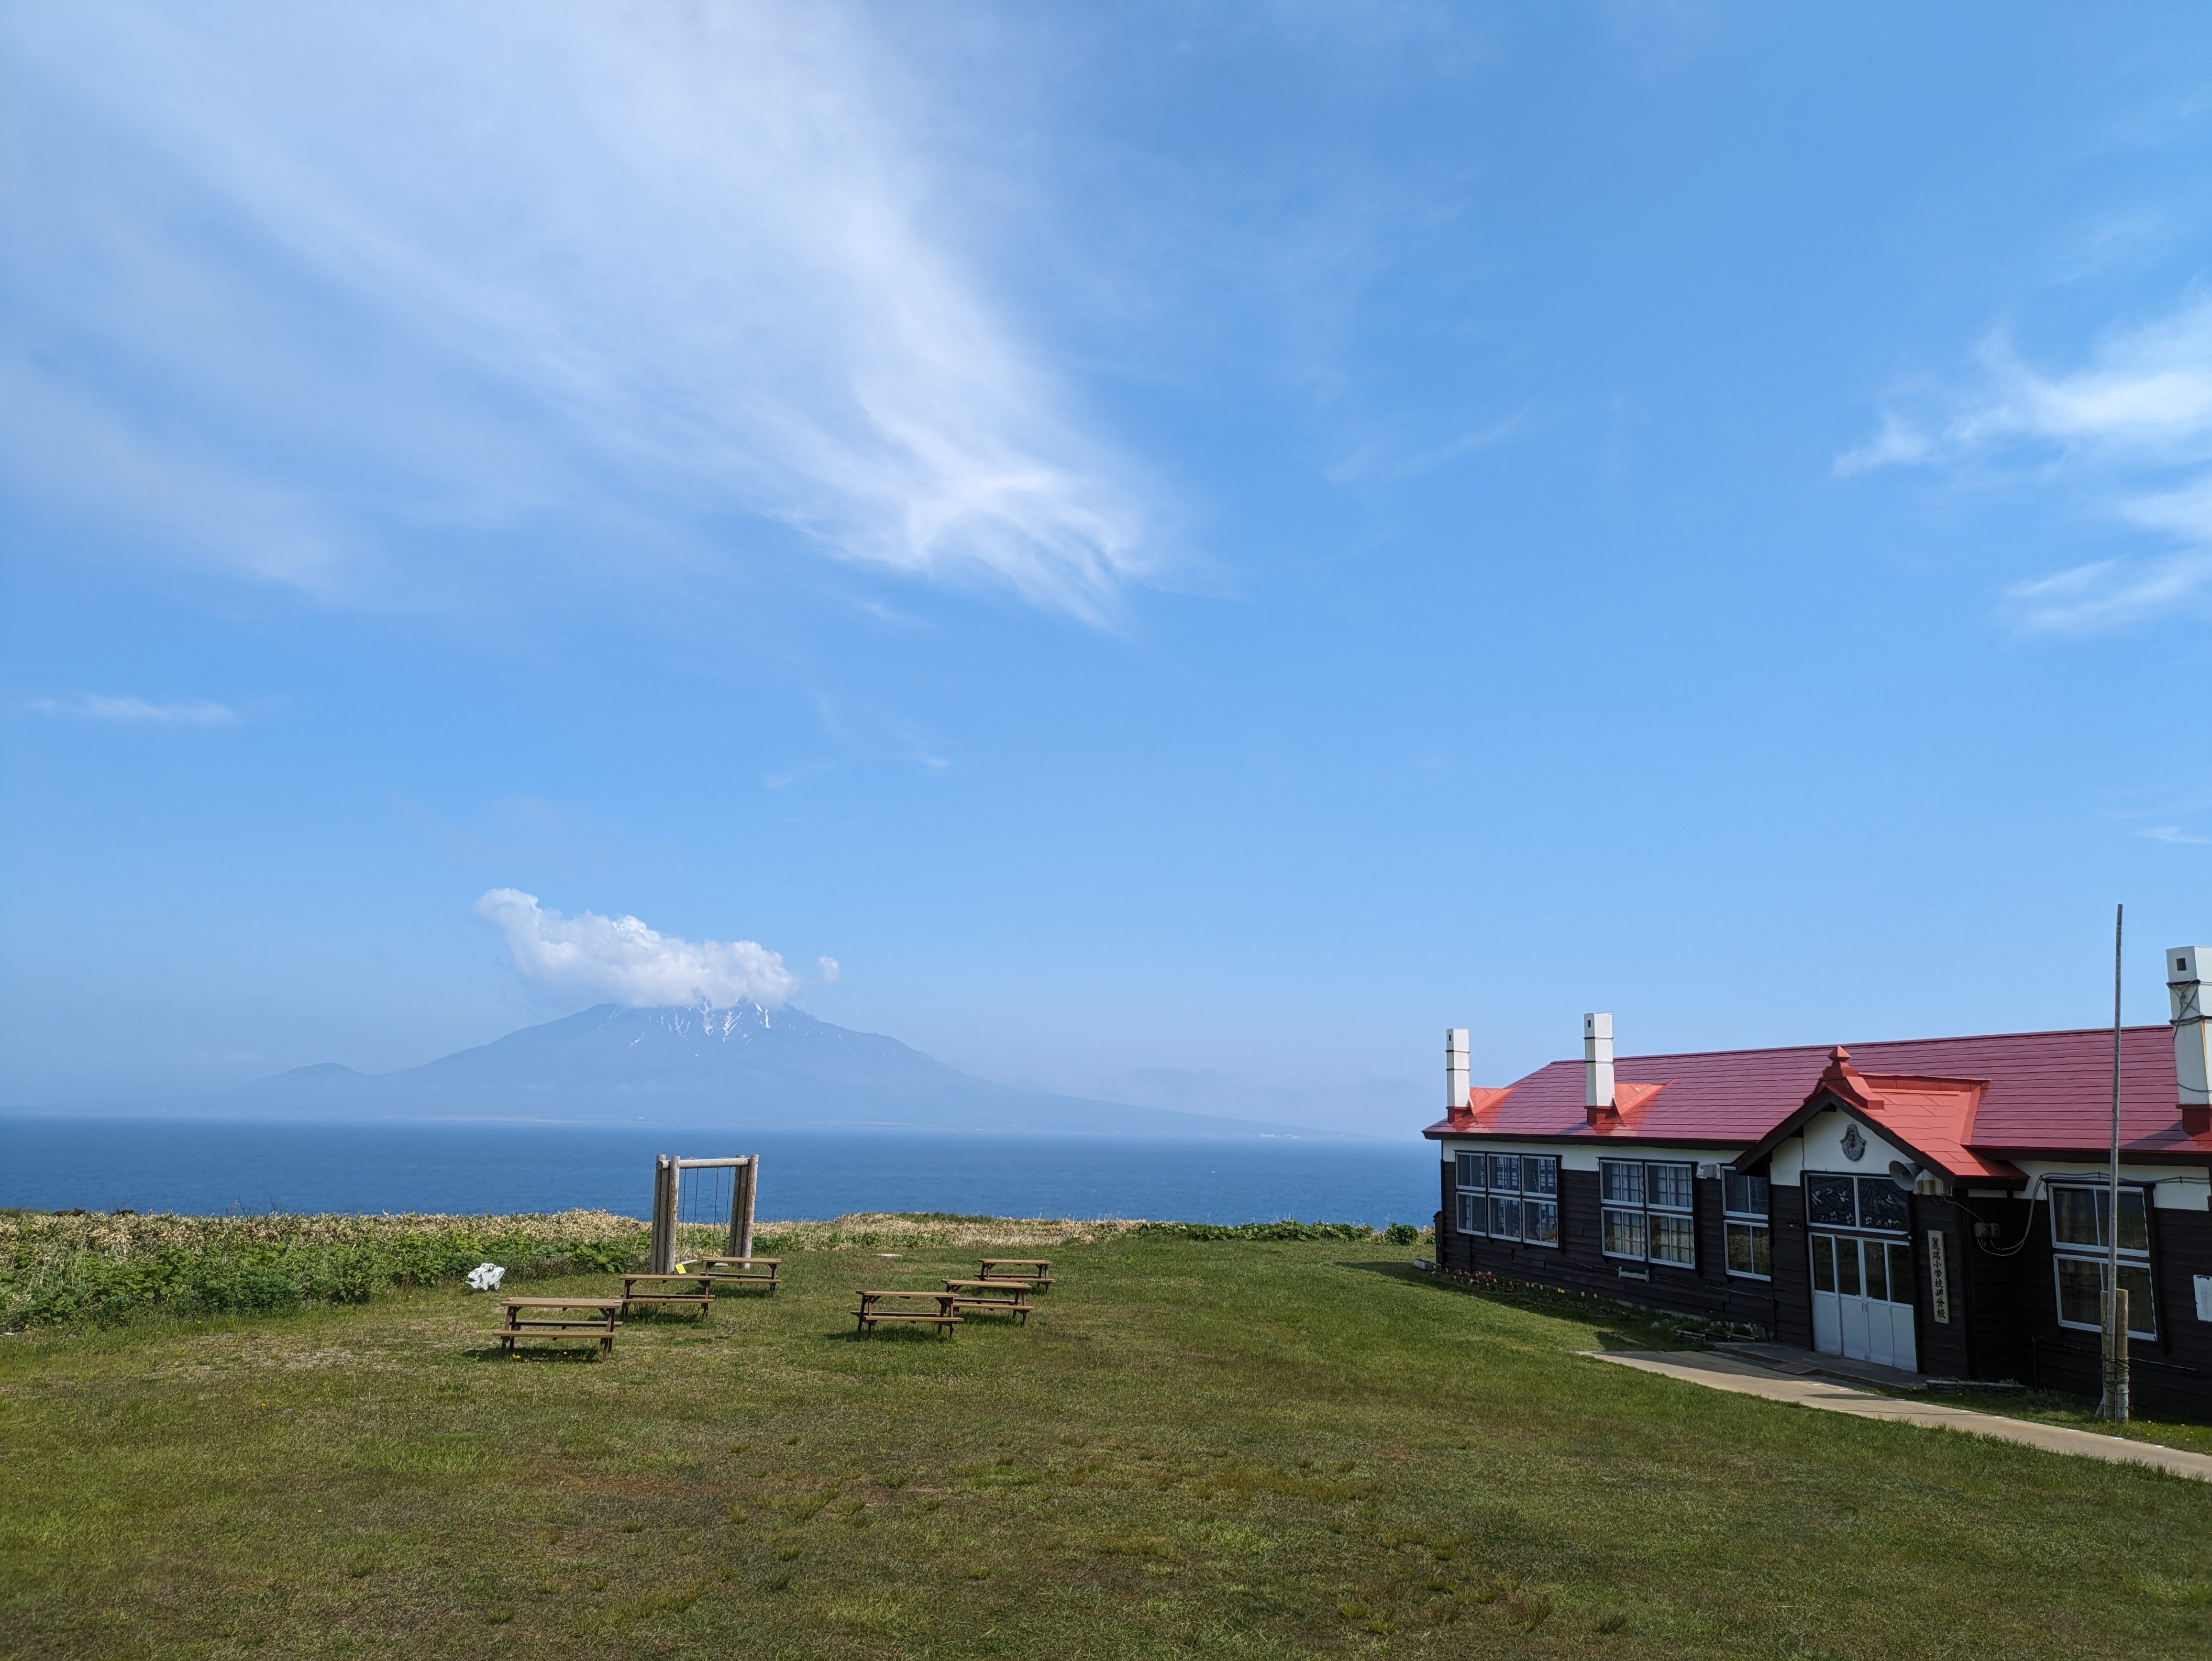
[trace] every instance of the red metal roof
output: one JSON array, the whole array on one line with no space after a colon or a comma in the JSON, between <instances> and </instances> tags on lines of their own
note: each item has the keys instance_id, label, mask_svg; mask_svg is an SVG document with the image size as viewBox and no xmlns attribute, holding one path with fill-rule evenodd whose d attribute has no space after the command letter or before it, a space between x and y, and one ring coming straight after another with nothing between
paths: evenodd
<instances>
[{"instance_id":1,"label":"red metal roof","mask_svg":"<svg viewBox=\"0 0 2212 1661\"><path fill-rule=\"evenodd\" d=\"M2112 1031L2087 1030L1850 1044L1848 1062L1882 1104L1870 1116L1960 1176L1990 1169L2003 1154L2085 1153L2108 1147L2111 1106ZM1474 1092L1474 1112L1428 1127L1428 1137L1483 1134L1531 1138L1691 1143L1717 1147L1754 1146L1808 1101L1832 1063L1827 1046L1619 1058L1619 1125L1593 1126L1586 1120L1582 1062L1556 1061L1503 1089ZM2122 1146L2140 1154L2212 1158L2212 1133L2191 1137L2182 1128L2171 1029L2159 1025L2125 1029L2123 1037ZM1656 1089L1632 1093L1630 1081Z\"/></svg>"}]
</instances>

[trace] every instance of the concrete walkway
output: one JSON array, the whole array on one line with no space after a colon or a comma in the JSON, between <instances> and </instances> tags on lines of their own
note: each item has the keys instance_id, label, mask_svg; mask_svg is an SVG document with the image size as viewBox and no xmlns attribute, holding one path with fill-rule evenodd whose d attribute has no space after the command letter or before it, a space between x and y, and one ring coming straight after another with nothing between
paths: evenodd
<instances>
[{"instance_id":1,"label":"concrete walkway","mask_svg":"<svg viewBox=\"0 0 2212 1661\"><path fill-rule=\"evenodd\" d=\"M1712 1344L1713 1350L1761 1363L1771 1371L1802 1376L1816 1374L1891 1389L1917 1390L1928 1387L1929 1375L1869 1361L1855 1360L1840 1355L1817 1353L1774 1343L1732 1342Z\"/></svg>"},{"instance_id":2,"label":"concrete walkway","mask_svg":"<svg viewBox=\"0 0 2212 1661\"><path fill-rule=\"evenodd\" d=\"M1748 1358L1717 1352L1583 1352L1593 1359L1712 1388L1822 1409L1959 1432L2021 1444L2052 1452L2148 1465L2198 1480L2212 1481L2212 1456L2061 1427L1980 1413L1921 1399L1909 1400L1880 1395L1825 1377L1785 1375Z\"/></svg>"}]
</instances>

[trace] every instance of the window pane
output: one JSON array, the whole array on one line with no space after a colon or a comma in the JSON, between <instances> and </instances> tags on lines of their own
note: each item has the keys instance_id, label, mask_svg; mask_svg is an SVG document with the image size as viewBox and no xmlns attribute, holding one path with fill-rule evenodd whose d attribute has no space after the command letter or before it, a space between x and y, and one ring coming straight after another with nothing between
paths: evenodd
<instances>
[{"instance_id":1,"label":"window pane","mask_svg":"<svg viewBox=\"0 0 2212 1661\"><path fill-rule=\"evenodd\" d=\"M1912 1249L1908 1245L1892 1242L1887 1247L1888 1264L1888 1299L1893 1303L1910 1304L1914 1302Z\"/></svg>"},{"instance_id":2,"label":"window pane","mask_svg":"<svg viewBox=\"0 0 2212 1661\"><path fill-rule=\"evenodd\" d=\"M1886 1301L1888 1296L1885 1246L1880 1242L1869 1241L1862 1243L1864 1249L1865 1287L1864 1296L1876 1301Z\"/></svg>"},{"instance_id":3,"label":"window pane","mask_svg":"<svg viewBox=\"0 0 2212 1661\"><path fill-rule=\"evenodd\" d=\"M1694 1264L1694 1226L1690 1218L1667 1214L1653 1214L1650 1219L1650 1255L1653 1260L1686 1266Z\"/></svg>"},{"instance_id":4,"label":"window pane","mask_svg":"<svg viewBox=\"0 0 2212 1661\"><path fill-rule=\"evenodd\" d=\"M1522 1189L1525 1194L1550 1196L1557 1194L1558 1161L1556 1158L1542 1156L1525 1156L1522 1159Z\"/></svg>"},{"instance_id":5,"label":"window pane","mask_svg":"<svg viewBox=\"0 0 2212 1661\"><path fill-rule=\"evenodd\" d=\"M1458 1230L1462 1234L1480 1235L1486 1232L1486 1209L1484 1198L1479 1195L1462 1194L1458 1196L1457 1222Z\"/></svg>"},{"instance_id":6,"label":"window pane","mask_svg":"<svg viewBox=\"0 0 2212 1661\"><path fill-rule=\"evenodd\" d=\"M1455 1154L1455 1181L1457 1188L1479 1189L1484 1187L1485 1156L1479 1153L1462 1151Z\"/></svg>"},{"instance_id":7,"label":"window pane","mask_svg":"<svg viewBox=\"0 0 2212 1661\"><path fill-rule=\"evenodd\" d=\"M1856 1239L1839 1238L1835 1241L1838 1274L1838 1291L1842 1296L1856 1297L1861 1294L1859 1243Z\"/></svg>"},{"instance_id":8,"label":"window pane","mask_svg":"<svg viewBox=\"0 0 2212 1661\"><path fill-rule=\"evenodd\" d=\"M1821 1235L1813 1238L1813 1273L1814 1290L1824 1293L1836 1292L1834 1241L1832 1237Z\"/></svg>"},{"instance_id":9,"label":"window pane","mask_svg":"<svg viewBox=\"0 0 2212 1661\"><path fill-rule=\"evenodd\" d=\"M1492 1191L1517 1192L1519 1188L1519 1156L1494 1154L1489 1159L1489 1187Z\"/></svg>"},{"instance_id":10,"label":"window pane","mask_svg":"<svg viewBox=\"0 0 2212 1661\"><path fill-rule=\"evenodd\" d=\"M1522 1202L1522 1218L1525 1237L1529 1242L1556 1246L1559 1243L1559 1208L1556 1202L1526 1198Z\"/></svg>"},{"instance_id":11,"label":"window pane","mask_svg":"<svg viewBox=\"0 0 2212 1661\"><path fill-rule=\"evenodd\" d=\"M2109 1187L2061 1187L2054 1184L2050 1190L2054 1242L2063 1245L2099 1248L2108 1247L2110 1238L2106 1226L2110 1213ZM2121 1248L2124 1252L2147 1254L2148 1247L2143 1189L2124 1186L2121 1192Z\"/></svg>"},{"instance_id":12,"label":"window pane","mask_svg":"<svg viewBox=\"0 0 2212 1661\"><path fill-rule=\"evenodd\" d=\"M1770 1214L1768 1178L1741 1174L1724 1166L1723 1173L1724 1211L1732 1214L1764 1218Z\"/></svg>"},{"instance_id":13,"label":"window pane","mask_svg":"<svg viewBox=\"0 0 2212 1661\"><path fill-rule=\"evenodd\" d=\"M2103 1264L2093 1259L2059 1257L2056 1261L2059 1319L2064 1323L2101 1329L2102 1323Z\"/></svg>"},{"instance_id":14,"label":"window pane","mask_svg":"<svg viewBox=\"0 0 2212 1661\"><path fill-rule=\"evenodd\" d=\"M2061 1257L2056 1258L2060 1320L2102 1330L2104 1320L2102 1300L2108 1264L2102 1259ZM2154 1340L2156 1335L2154 1288L2147 1267L2122 1263L2121 1283L2130 1295L2128 1325L2130 1335Z\"/></svg>"},{"instance_id":15,"label":"window pane","mask_svg":"<svg viewBox=\"0 0 2212 1661\"><path fill-rule=\"evenodd\" d=\"M1493 1193L1489 1199L1489 1232L1494 1238L1519 1238L1521 1203L1517 1198L1501 1196Z\"/></svg>"},{"instance_id":16,"label":"window pane","mask_svg":"<svg viewBox=\"0 0 2212 1661\"><path fill-rule=\"evenodd\" d=\"M2103 1197L2089 1189L2063 1188L2053 1185L2050 1190L2053 1237L2057 1244L2096 1247L2105 1244L2100 1222L2106 1208L2098 1202Z\"/></svg>"},{"instance_id":17,"label":"window pane","mask_svg":"<svg viewBox=\"0 0 2212 1661\"><path fill-rule=\"evenodd\" d=\"M2148 1249L2144 1204L2144 1191L2139 1189L2130 1189L2124 1185L2120 1195L2120 1247L2123 1251L2147 1253ZM2104 1196L2109 1206L2109 1193Z\"/></svg>"},{"instance_id":18,"label":"window pane","mask_svg":"<svg viewBox=\"0 0 2212 1661\"><path fill-rule=\"evenodd\" d=\"M1908 1226L1908 1195L1888 1177L1871 1177L1858 1178L1861 1226L1864 1227L1903 1230Z\"/></svg>"},{"instance_id":19,"label":"window pane","mask_svg":"<svg viewBox=\"0 0 2212 1661\"><path fill-rule=\"evenodd\" d=\"M2120 1284L2129 1293L2128 1328L2130 1335L2148 1338L2156 1337L2154 1295L2148 1269L2122 1262ZM2126 1196L2124 1189L2123 1226L2123 1243L2124 1246L2126 1214L2124 1202Z\"/></svg>"},{"instance_id":20,"label":"window pane","mask_svg":"<svg viewBox=\"0 0 2212 1661\"><path fill-rule=\"evenodd\" d=\"M1810 1174L1804 1177L1808 1220L1814 1224L1833 1226L1856 1226L1856 1218L1853 1184L1850 1177Z\"/></svg>"},{"instance_id":21,"label":"window pane","mask_svg":"<svg viewBox=\"0 0 2212 1661\"><path fill-rule=\"evenodd\" d=\"M1690 1210L1693 1204L1693 1166L1689 1164L1651 1164L1648 1168L1648 1203L1656 1208Z\"/></svg>"},{"instance_id":22,"label":"window pane","mask_svg":"<svg viewBox=\"0 0 2212 1661\"><path fill-rule=\"evenodd\" d=\"M1733 1274L1771 1276L1771 1244L1769 1229L1766 1225L1730 1222L1727 1226L1728 1269Z\"/></svg>"},{"instance_id":23,"label":"window pane","mask_svg":"<svg viewBox=\"0 0 2212 1661\"><path fill-rule=\"evenodd\" d=\"M1640 1162L1605 1160L1601 1162L1602 1197L1607 1201L1622 1204L1641 1205L1644 1198L1644 1168Z\"/></svg>"},{"instance_id":24,"label":"window pane","mask_svg":"<svg viewBox=\"0 0 2212 1661\"><path fill-rule=\"evenodd\" d=\"M1607 1209L1603 1214L1603 1249L1606 1255L1628 1257L1641 1260L1645 1256L1644 1238L1644 1216L1643 1213Z\"/></svg>"}]
</instances>

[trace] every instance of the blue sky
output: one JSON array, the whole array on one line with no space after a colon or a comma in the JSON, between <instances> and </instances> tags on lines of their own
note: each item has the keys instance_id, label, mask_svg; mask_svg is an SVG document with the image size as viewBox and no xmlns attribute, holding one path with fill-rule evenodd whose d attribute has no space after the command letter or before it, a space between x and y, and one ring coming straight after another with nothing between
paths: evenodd
<instances>
[{"instance_id":1,"label":"blue sky","mask_svg":"<svg viewBox=\"0 0 2212 1661\"><path fill-rule=\"evenodd\" d=\"M13 8L0 21L0 527L5 578L0 1091L7 1100L209 1089L307 1062L404 1067L606 995L750 988L998 1078L1156 1104L1385 1131L1430 1116L1443 1026L1469 1025L1479 1082L1575 1051L1583 1010L1613 1010L1624 1052L2091 1025L2106 1017L2112 904L2130 904L2134 1019L2163 1019L2155 949L2212 930L2212 17L2196 7L1759 8L1679 4L1522 7L520 6Z\"/></svg>"}]
</instances>

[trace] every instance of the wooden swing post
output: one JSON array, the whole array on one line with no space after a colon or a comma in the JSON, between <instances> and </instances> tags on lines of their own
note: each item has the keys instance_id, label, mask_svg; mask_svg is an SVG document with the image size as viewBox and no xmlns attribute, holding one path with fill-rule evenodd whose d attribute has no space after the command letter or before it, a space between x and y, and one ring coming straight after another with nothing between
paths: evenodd
<instances>
[{"instance_id":1,"label":"wooden swing post","mask_svg":"<svg viewBox=\"0 0 2212 1661\"><path fill-rule=\"evenodd\" d=\"M751 1257L759 1155L747 1156L734 1171L730 1226L727 1245L728 1255L737 1258Z\"/></svg>"}]
</instances>

